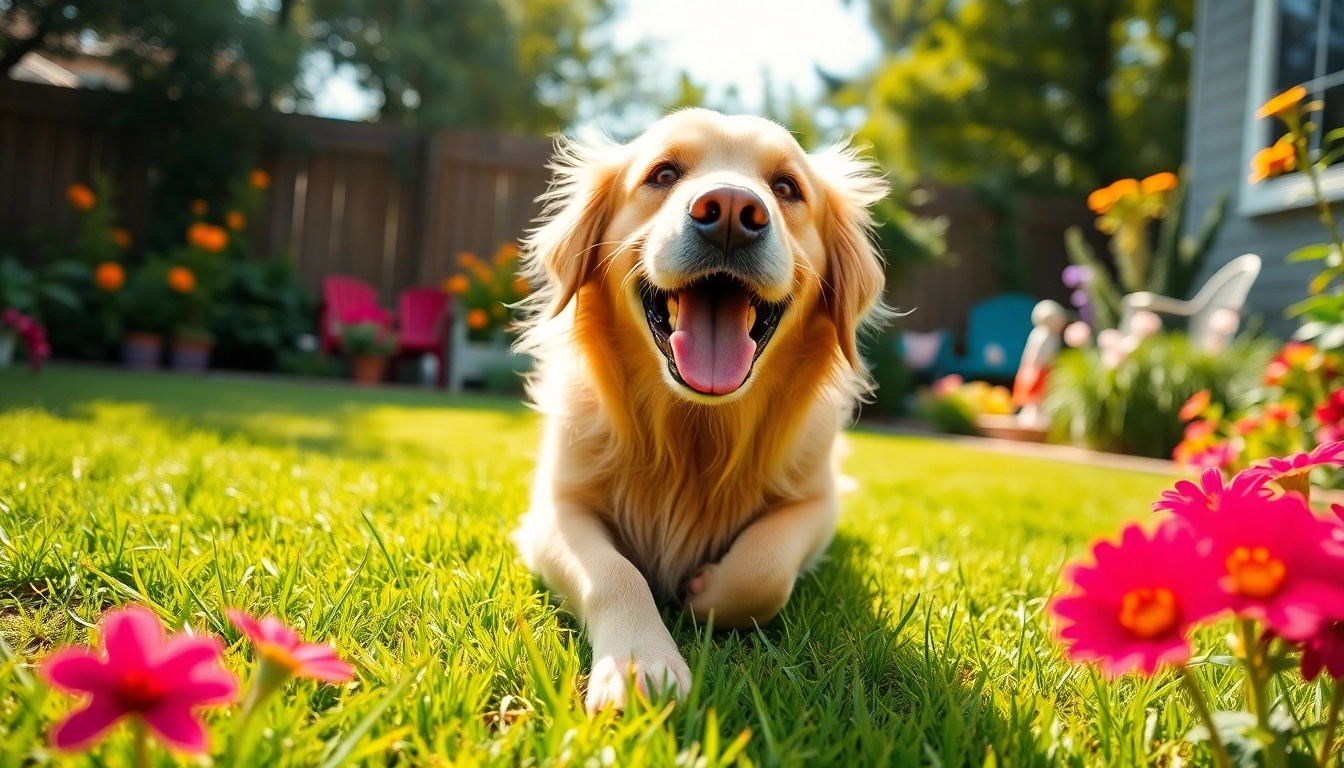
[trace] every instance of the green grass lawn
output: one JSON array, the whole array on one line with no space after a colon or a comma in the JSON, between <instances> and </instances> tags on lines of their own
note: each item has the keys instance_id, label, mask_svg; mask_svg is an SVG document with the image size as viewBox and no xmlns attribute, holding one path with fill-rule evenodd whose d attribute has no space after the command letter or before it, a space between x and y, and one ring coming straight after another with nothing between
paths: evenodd
<instances>
[{"instance_id":1,"label":"green grass lawn","mask_svg":"<svg viewBox=\"0 0 1344 768\"><path fill-rule=\"evenodd\" d=\"M1089 669L1070 667L1050 640L1045 610L1062 565L1095 537L1143 516L1168 478L986 453L927 439L855 433L848 469L861 488L846 498L840 530L823 567L803 579L781 617L757 632L707 634L680 614L667 617L696 677L690 701L590 719L581 711L585 647L575 622L550 605L505 538L525 505L538 421L517 403L414 392L55 368L36 379L19 370L0 371L0 711L0 764L124 765L129 743L123 728L90 757L60 757L46 749L42 733L73 701L34 682L32 665L55 645L88 640L88 628L108 606L136 600L155 607L169 624L224 636L231 668L246 670L251 652L221 614L229 605L280 615L312 639L331 638L358 669L358 681L340 689L297 682L273 706L255 765L317 765L332 757L369 765L716 765L739 735L747 742L738 758L759 765L1174 765L1193 751L1181 739L1190 725L1174 676L1103 684ZM228 714L211 714L214 754L226 755L232 731ZM1210 683L1231 701L1231 688L1220 678Z\"/></svg>"}]
</instances>

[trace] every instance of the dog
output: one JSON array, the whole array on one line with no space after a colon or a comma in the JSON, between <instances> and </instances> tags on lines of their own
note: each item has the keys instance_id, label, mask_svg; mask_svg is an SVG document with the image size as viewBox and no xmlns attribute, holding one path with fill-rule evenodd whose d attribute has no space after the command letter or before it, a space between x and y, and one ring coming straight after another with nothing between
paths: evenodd
<instances>
[{"instance_id":1,"label":"dog","mask_svg":"<svg viewBox=\"0 0 1344 768\"><path fill-rule=\"evenodd\" d=\"M837 526L839 434L870 385L855 340L860 327L883 314L884 265L872 241L870 206L889 190L871 163L843 145L809 155L786 129L766 119L691 109L670 113L628 144L598 137L560 142L538 226L522 243L522 271L534 288L518 345L538 361L527 387L532 404L544 414L544 429L530 505L513 537L523 560L585 625L593 656L585 702L589 711L626 706L630 678L646 693L669 689L680 697L689 690L690 672L660 614L660 607L682 607L719 628L747 628L767 622L785 607L798 576L820 560Z\"/></svg>"}]
</instances>

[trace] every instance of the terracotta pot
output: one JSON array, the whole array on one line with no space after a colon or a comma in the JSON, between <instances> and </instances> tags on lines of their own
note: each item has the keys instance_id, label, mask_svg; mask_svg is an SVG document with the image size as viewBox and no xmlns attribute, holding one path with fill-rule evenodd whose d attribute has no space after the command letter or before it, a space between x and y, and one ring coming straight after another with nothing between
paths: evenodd
<instances>
[{"instance_id":1,"label":"terracotta pot","mask_svg":"<svg viewBox=\"0 0 1344 768\"><path fill-rule=\"evenodd\" d=\"M122 360L127 367L136 370L157 370L160 366L163 343L163 337L158 334L139 332L131 332L124 335L122 351Z\"/></svg>"},{"instance_id":2,"label":"terracotta pot","mask_svg":"<svg viewBox=\"0 0 1344 768\"><path fill-rule=\"evenodd\" d=\"M382 378L386 360L385 356L369 355L351 355L351 371L354 382L361 386L377 386Z\"/></svg>"},{"instance_id":3,"label":"terracotta pot","mask_svg":"<svg viewBox=\"0 0 1344 768\"><path fill-rule=\"evenodd\" d=\"M207 368L212 348L212 342L186 339L175 339L172 344L171 351L171 366L173 370L181 372L198 373L204 373Z\"/></svg>"}]
</instances>

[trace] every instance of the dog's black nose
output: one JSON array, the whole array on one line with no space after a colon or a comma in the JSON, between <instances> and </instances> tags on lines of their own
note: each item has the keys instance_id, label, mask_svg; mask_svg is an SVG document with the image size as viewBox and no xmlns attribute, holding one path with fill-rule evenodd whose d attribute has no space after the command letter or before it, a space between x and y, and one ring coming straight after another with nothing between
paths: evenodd
<instances>
[{"instance_id":1,"label":"dog's black nose","mask_svg":"<svg viewBox=\"0 0 1344 768\"><path fill-rule=\"evenodd\" d=\"M703 191L692 200L688 213L693 227L709 242L726 255L735 247L750 244L764 235L770 223L769 212L760 197L746 188L728 185L723 185Z\"/></svg>"}]
</instances>

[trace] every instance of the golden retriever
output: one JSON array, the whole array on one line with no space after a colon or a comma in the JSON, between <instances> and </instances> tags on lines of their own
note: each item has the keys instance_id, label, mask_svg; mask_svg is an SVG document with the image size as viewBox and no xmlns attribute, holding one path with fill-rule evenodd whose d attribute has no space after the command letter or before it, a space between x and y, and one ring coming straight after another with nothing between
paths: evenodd
<instances>
[{"instance_id":1,"label":"golden retriever","mask_svg":"<svg viewBox=\"0 0 1344 768\"><path fill-rule=\"evenodd\" d=\"M869 207L888 187L855 152L838 147L808 155L785 129L766 119L693 109L671 113L629 144L595 140L562 143L540 225L524 242L524 272L537 288L520 346L539 361L528 392L546 421L530 508L513 537L523 558L585 626L594 657L585 700L589 710L625 706L627 678L641 686L688 691L690 671L660 616L659 605L683 606L718 627L743 628L768 621L786 604L798 576L821 557L837 525L837 436L868 384L854 338L861 324L880 312L884 273L871 239Z\"/></svg>"}]
</instances>

